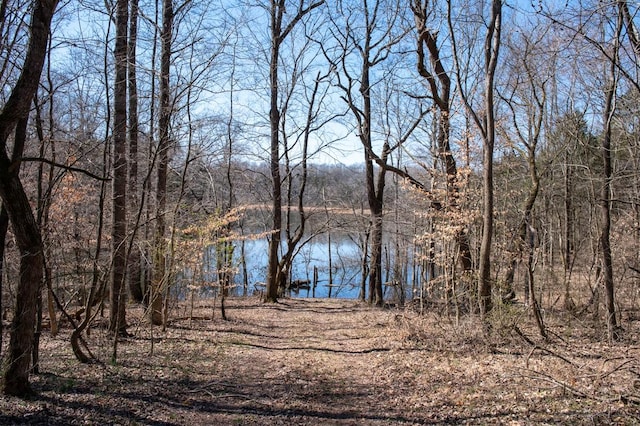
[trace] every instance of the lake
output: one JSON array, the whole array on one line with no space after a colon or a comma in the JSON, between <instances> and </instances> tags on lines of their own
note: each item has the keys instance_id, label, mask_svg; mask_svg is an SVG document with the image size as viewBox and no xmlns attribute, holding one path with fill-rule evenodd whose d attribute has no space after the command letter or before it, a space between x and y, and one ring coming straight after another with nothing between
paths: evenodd
<instances>
[{"instance_id":1,"label":"lake","mask_svg":"<svg viewBox=\"0 0 640 426\"><path fill-rule=\"evenodd\" d=\"M351 298L357 298L359 294L361 268L360 267L360 251L357 245L347 238L331 243L331 250L333 277L333 286L330 297ZM311 241L305 245L294 259L291 274L291 279L313 282L314 268L318 269L318 285L315 291L315 297L329 297L329 248L328 243L320 241ZM264 283L266 279L266 272L268 261L268 241L264 240L245 241L245 255L247 267L247 276L250 287L255 283ZM241 294L244 280L241 268L233 279ZM312 291L302 290L297 293L291 293L295 297L311 297ZM238 246L234 253L234 261L236 265L240 265L240 250Z\"/></svg>"},{"instance_id":2,"label":"lake","mask_svg":"<svg viewBox=\"0 0 640 426\"><path fill-rule=\"evenodd\" d=\"M332 272L333 284L331 288L331 297L354 299L359 297L361 278L361 255L359 246L347 237L333 239L331 245ZM315 267L318 273L318 284L315 290L315 297L322 298L329 297L329 245L326 240L316 239L305 244L294 258L291 274L291 281L297 280L313 282ZM268 242L265 238L258 240L249 240L244 242L246 269L247 294L251 294L255 291L264 290L264 285L268 260ZM245 278L242 266L240 243L237 242L233 253L234 287L231 294L238 295L243 295ZM217 278L215 267L215 247L211 247L207 255L212 260L206 263L210 266L202 273L204 282L215 282ZM180 286L180 282L188 283L193 274L185 271L178 276L178 286L183 288L177 292L183 293L185 286ZM291 297L313 297L314 293L312 289L302 289L297 292L292 292ZM214 296L218 290L215 286L205 286L200 293L203 297ZM410 269L406 271L407 281L411 282L412 273ZM407 297L411 297L411 289L408 285ZM408 253L407 258L413 257Z\"/></svg>"}]
</instances>

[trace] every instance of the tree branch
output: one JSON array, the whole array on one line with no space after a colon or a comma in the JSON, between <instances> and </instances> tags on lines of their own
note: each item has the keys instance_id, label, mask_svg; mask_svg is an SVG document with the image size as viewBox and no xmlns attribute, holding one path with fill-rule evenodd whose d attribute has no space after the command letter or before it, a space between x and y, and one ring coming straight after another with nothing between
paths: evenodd
<instances>
[{"instance_id":1,"label":"tree branch","mask_svg":"<svg viewBox=\"0 0 640 426\"><path fill-rule=\"evenodd\" d=\"M95 174L87 170L79 168L72 166L61 164L49 159L38 157L22 157L13 163L13 167L21 162L40 162L72 172L78 172L90 177L99 181L109 181L112 179L108 177L102 177Z\"/></svg>"}]
</instances>

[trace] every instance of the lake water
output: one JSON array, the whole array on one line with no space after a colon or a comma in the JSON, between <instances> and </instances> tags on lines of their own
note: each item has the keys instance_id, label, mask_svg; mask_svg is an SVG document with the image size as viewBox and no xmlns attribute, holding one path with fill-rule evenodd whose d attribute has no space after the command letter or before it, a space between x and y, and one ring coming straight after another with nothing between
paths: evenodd
<instances>
[{"instance_id":1,"label":"lake water","mask_svg":"<svg viewBox=\"0 0 640 426\"><path fill-rule=\"evenodd\" d=\"M358 298L361 277L360 258L360 251L357 245L346 238L338 242L332 242L331 251L333 274L333 286L331 290L331 297ZM329 248L328 243L320 241L313 241L306 244L294 259L291 275L291 280L308 280L313 283L314 267L318 269L318 285L315 291L315 297L328 297L329 293ZM266 279L266 271L268 260L268 242L265 240L245 241L245 254L247 266L247 273L250 291L255 283L264 283ZM243 275L240 268L234 279L238 289L242 292ZM295 297L312 297L313 291L302 290L297 293L291 293ZM237 266L240 262L240 250L238 246L233 254Z\"/></svg>"},{"instance_id":2,"label":"lake water","mask_svg":"<svg viewBox=\"0 0 640 426\"><path fill-rule=\"evenodd\" d=\"M361 255L359 246L348 238L334 239L331 244L332 276L331 297L339 298L354 299L358 298L360 292L361 274ZM313 240L302 247L298 254L294 258L291 274L291 280L309 281L312 285L314 277L314 267L318 272L318 284L314 291L305 289L292 293L291 297L313 297L324 298L329 297L329 246L327 241ZM243 242L245 246L247 293L251 295L255 291L263 291L268 260L268 243L266 239ZM215 268L215 248L211 247L207 255L210 260L204 263L210 266L202 274L202 280L205 284L201 291L201 297L211 297L215 295L218 287L205 283L214 283L217 279L217 274ZM235 273L233 277L234 287L232 294L243 295L245 278L241 264L241 252L240 243L236 243L233 255ZM187 295L187 285L192 282L193 274L188 270L178 275L176 290L179 295ZM406 299L411 297L410 285L406 285ZM411 282L412 270L405 272L407 281ZM393 289L385 287L385 300ZM406 253L409 259L411 253Z\"/></svg>"}]
</instances>

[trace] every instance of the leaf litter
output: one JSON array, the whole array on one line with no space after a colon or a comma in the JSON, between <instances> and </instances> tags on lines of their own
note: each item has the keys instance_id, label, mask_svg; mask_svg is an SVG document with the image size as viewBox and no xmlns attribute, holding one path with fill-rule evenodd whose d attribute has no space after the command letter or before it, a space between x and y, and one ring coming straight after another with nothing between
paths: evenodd
<instances>
[{"instance_id":1,"label":"leaf litter","mask_svg":"<svg viewBox=\"0 0 640 426\"><path fill-rule=\"evenodd\" d=\"M519 333L499 329L486 339L473 316L458 324L436 315L420 316L410 310L373 308L353 300L327 299L283 299L278 304L264 304L255 298L231 298L226 301L228 321L212 316L213 301L202 300L193 318L177 317L186 310L180 306L164 332L145 323L141 307L130 307L128 319L132 336L119 341L117 362L108 363L113 345L105 330L95 325L86 341L102 362L86 365L76 362L69 344L69 328L54 337L45 332L41 339L41 374L31 376L36 396L29 400L0 396L0 424L72 425L77 424L164 425L297 425L545 424L588 425L601 424L640 425L640 367L637 322L626 324L627 340L610 345L594 340L594 331L584 325L570 328L562 318L546 320L554 336L548 342L535 340L535 329L520 325Z\"/></svg>"}]
</instances>

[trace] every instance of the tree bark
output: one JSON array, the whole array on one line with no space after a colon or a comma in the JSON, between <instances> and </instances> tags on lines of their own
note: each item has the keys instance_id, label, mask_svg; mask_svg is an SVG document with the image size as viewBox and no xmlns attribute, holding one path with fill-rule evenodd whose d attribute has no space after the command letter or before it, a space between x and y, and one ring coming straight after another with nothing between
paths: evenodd
<instances>
[{"instance_id":1,"label":"tree bark","mask_svg":"<svg viewBox=\"0 0 640 426\"><path fill-rule=\"evenodd\" d=\"M126 335L126 294L125 285L127 262L126 258L127 240L127 125L127 42L128 0L118 0L116 14L116 35L114 51L115 61L113 147L113 189L112 246L112 265L110 307L109 332L114 335Z\"/></svg>"},{"instance_id":2,"label":"tree bark","mask_svg":"<svg viewBox=\"0 0 640 426\"><path fill-rule=\"evenodd\" d=\"M485 42L485 85L484 89L485 103L484 113L485 117L484 127L485 133L484 137L483 168L483 224L479 264L479 300L481 319L485 324L486 316L492 309L491 249L493 232L494 196L493 169L493 155L495 143L494 80L499 51L501 34L502 0L493 0L491 18Z\"/></svg>"},{"instance_id":3,"label":"tree bark","mask_svg":"<svg viewBox=\"0 0 640 426\"><path fill-rule=\"evenodd\" d=\"M268 265L266 283L265 302L276 302L278 297L278 289L281 281L279 267L279 255L282 227L282 201L280 167L279 138L280 113L278 105L278 93L279 81L278 77L279 65L279 51L281 42L282 18L284 11L284 1L272 1L270 13L271 43L271 49L269 77L270 89L270 169L272 184L272 232L269 240L268 253Z\"/></svg>"},{"instance_id":4,"label":"tree bark","mask_svg":"<svg viewBox=\"0 0 640 426\"><path fill-rule=\"evenodd\" d=\"M385 167L381 167L376 178L374 169L375 157L373 150L371 130L372 122L372 111L370 78L371 64L369 59L371 51L371 32L367 31L363 49L361 81L359 90L363 101L363 106L360 118L360 139L363 146L365 166L365 183L371 219L371 239L369 275L369 303L378 306L383 306L382 273L382 246L383 224L383 206L386 171ZM389 149L388 143L385 143L379 162L385 165Z\"/></svg>"},{"instance_id":5,"label":"tree bark","mask_svg":"<svg viewBox=\"0 0 640 426\"><path fill-rule=\"evenodd\" d=\"M31 103L37 90L45 59L51 22L58 0L41 0L35 1L30 24L30 40L22 70L0 115L0 197L8 215L20 254L20 278L16 292L16 306L10 328L10 342L4 372L3 392L9 395L26 396L32 392L29 382L30 355L33 343L36 315L37 299L43 276L44 258L41 235L28 198L18 176L20 162L18 158L10 159L7 153L7 142L18 121L27 119Z\"/></svg>"},{"instance_id":6,"label":"tree bark","mask_svg":"<svg viewBox=\"0 0 640 426\"><path fill-rule=\"evenodd\" d=\"M563 187L564 205L565 227L563 231L564 241L564 254L563 258L564 276L564 307L570 312L575 306L570 294L571 280L571 275L574 252L574 218L573 195L573 181L572 176L573 174L572 167L569 163L568 153L565 153L564 162L564 168Z\"/></svg>"},{"instance_id":7,"label":"tree bark","mask_svg":"<svg viewBox=\"0 0 640 426\"><path fill-rule=\"evenodd\" d=\"M137 69L136 56L138 12L138 0L131 0L129 21L128 62L129 134L129 156L128 191L130 211L130 223L135 225L137 216L139 215L140 201L138 187L138 138L139 130L137 80ZM140 248L136 243L139 229L132 229L131 236L134 241L130 245L131 249L128 258L128 271L129 291L133 300L138 303L142 303L144 298L144 291L142 283L141 264L141 253Z\"/></svg>"},{"instance_id":8,"label":"tree bark","mask_svg":"<svg viewBox=\"0 0 640 426\"><path fill-rule=\"evenodd\" d=\"M366 228L364 232L364 236L359 239L361 245L362 251L360 263L361 263L361 278L359 294L358 298L363 302L367 301L366 296L366 290L367 278L369 275L369 268L368 264L369 250L368 252L371 230L371 224L369 223Z\"/></svg>"},{"instance_id":9,"label":"tree bark","mask_svg":"<svg viewBox=\"0 0 640 426\"><path fill-rule=\"evenodd\" d=\"M0 359L1 359L3 343L3 323L2 319L4 312L2 303L3 285L4 284L5 252L6 236L8 231L9 219L7 211L3 204L0 208Z\"/></svg>"},{"instance_id":10,"label":"tree bark","mask_svg":"<svg viewBox=\"0 0 640 426\"><path fill-rule=\"evenodd\" d=\"M601 188L600 205L601 225L600 244L603 278L606 301L606 321L609 341L613 341L619 339L619 330L616 316L612 257L610 240L611 220L611 193L612 165L611 156L612 122L615 111L614 99L616 95L617 83L616 79L618 54L618 43L622 28L622 16L619 12L614 52L611 59L610 80L605 90L604 122L605 126L601 149L603 165L603 180Z\"/></svg>"},{"instance_id":11,"label":"tree bark","mask_svg":"<svg viewBox=\"0 0 640 426\"><path fill-rule=\"evenodd\" d=\"M17 175L11 178L4 172L9 169L8 158L0 152L0 194L7 209L14 234L16 238L20 252L20 279L16 294L16 303L14 315L10 328L10 336L7 367L4 373L4 394L23 396L31 393L28 376L30 367L36 317L37 300L43 277L44 256L40 233L27 196Z\"/></svg>"},{"instance_id":12,"label":"tree bark","mask_svg":"<svg viewBox=\"0 0 640 426\"><path fill-rule=\"evenodd\" d=\"M523 98L530 98L529 103L525 105L527 119L525 120L526 124L520 124L523 120L516 110L518 102L510 103L512 125L518 141L515 141L514 146L523 145L526 149L519 150L526 157L529 174L530 187L522 209L522 217L516 231L516 235L512 242L512 250L510 264L506 274L502 297L503 302L511 302L516 296L513 285L517 267L525 252L525 245L527 248L529 261L528 266L530 279L524 290L526 301L533 284L532 260L534 247L534 241L526 237L533 231L532 217L534 206L538 196L540 185L540 178L538 173L536 153L542 133L546 99L546 89L544 81L538 79L538 72L535 68L534 58L531 54L531 43L527 37L518 40L517 46L511 45L512 53L524 70L526 80L521 80L525 85ZM517 81L513 87L512 98L521 91ZM536 313L536 317L541 316L537 304L532 303L532 308ZM512 52L521 52L522 57ZM525 127L521 131L521 126Z\"/></svg>"},{"instance_id":13,"label":"tree bark","mask_svg":"<svg viewBox=\"0 0 640 426\"><path fill-rule=\"evenodd\" d=\"M369 271L369 304L381 307L384 304L383 295L382 262L383 227L384 223L383 212L383 201L386 178L386 169L381 167L376 178L374 175L373 165L374 161L370 154L372 152L371 137L369 132L367 132L367 145L365 145L366 171L366 178L367 196L369 204L371 219L371 253ZM364 115L368 130L371 121L371 107L369 95L369 88L367 85L367 94L365 97ZM388 144L385 143L383 149L381 160L383 164L386 164L389 148ZM367 78L362 80L368 84L368 73Z\"/></svg>"},{"instance_id":14,"label":"tree bark","mask_svg":"<svg viewBox=\"0 0 640 426\"><path fill-rule=\"evenodd\" d=\"M381 168L376 179L374 172L374 160L370 157L371 147L371 140L368 131L365 136L360 136L366 138L368 142L365 146L366 187L371 219L371 238L369 274L369 303L376 306L383 306L382 274L382 248L383 226L383 197L385 185L386 172L386 168ZM370 122L371 118L370 111L370 101L365 100L364 116L366 121ZM383 148L383 162L386 163L388 146L385 143L385 148Z\"/></svg>"},{"instance_id":15,"label":"tree bark","mask_svg":"<svg viewBox=\"0 0 640 426\"><path fill-rule=\"evenodd\" d=\"M456 160L451 150L450 139L450 103L451 81L440 56L440 50L437 44L437 35L430 31L427 25L428 7L428 2L422 3L422 0L414 0L412 6L418 37L417 42L418 72L428 83L435 105L439 109L437 132L438 157L444 165L446 177L447 208L454 213L459 212L459 203L458 172ZM464 273L471 273L473 266L469 238L466 227L462 226L456 231L455 238L458 249L458 261ZM425 47L429 55L429 61L432 71L427 66L425 55Z\"/></svg>"},{"instance_id":16,"label":"tree bark","mask_svg":"<svg viewBox=\"0 0 640 426\"><path fill-rule=\"evenodd\" d=\"M166 203L167 178L169 159L170 136L169 131L171 115L170 92L170 74L173 21L173 0L163 0L163 19L160 82L160 112L158 126L159 132L158 161L156 195L156 201L157 217L156 222L154 268L151 293L150 321L155 325L161 325L163 321L163 299L162 294L168 284L166 273L166 256L167 252L165 239L166 229Z\"/></svg>"},{"instance_id":17,"label":"tree bark","mask_svg":"<svg viewBox=\"0 0 640 426\"><path fill-rule=\"evenodd\" d=\"M265 298L265 302L276 302L278 298L278 291L281 283L287 277L283 274L282 265L279 259L279 255L282 238L282 182L280 170L280 146L279 131L281 119L281 114L278 103L279 77L279 61L280 47L297 23L312 10L324 4L324 0L312 2L309 6L303 7L302 0L295 15L287 25L283 27L283 17L285 13L285 0L271 0L270 11L270 22L271 44L269 68L270 100L270 157L269 161L272 184L272 232L269 240Z\"/></svg>"}]
</instances>

